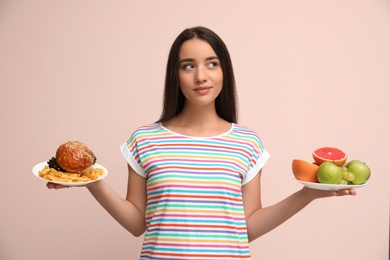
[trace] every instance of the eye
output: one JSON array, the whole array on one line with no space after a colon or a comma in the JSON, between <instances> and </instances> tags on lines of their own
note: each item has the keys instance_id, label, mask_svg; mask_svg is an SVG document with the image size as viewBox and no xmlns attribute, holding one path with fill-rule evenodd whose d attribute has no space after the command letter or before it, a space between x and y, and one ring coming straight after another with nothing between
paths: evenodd
<instances>
[{"instance_id":1,"label":"eye","mask_svg":"<svg viewBox=\"0 0 390 260\"><path fill-rule=\"evenodd\" d=\"M193 64L189 63L185 64L183 64L182 67L182 69L186 70L190 70L194 68L195 66Z\"/></svg>"},{"instance_id":2,"label":"eye","mask_svg":"<svg viewBox=\"0 0 390 260\"><path fill-rule=\"evenodd\" d=\"M210 68L214 68L219 66L219 63L217 61L213 61L207 64L209 65L206 65Z\"/></svg>"}]
</instances>

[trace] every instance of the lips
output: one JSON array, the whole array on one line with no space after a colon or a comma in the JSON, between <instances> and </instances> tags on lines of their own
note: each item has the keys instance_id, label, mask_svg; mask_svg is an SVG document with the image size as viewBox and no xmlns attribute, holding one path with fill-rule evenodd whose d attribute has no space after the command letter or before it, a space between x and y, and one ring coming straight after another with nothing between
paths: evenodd
<instances>
[{"instance_id":1,"label":"lips","mask_svg":"<svg viewBox=\"0 0 390 260\"><path fill-rule=\"evenodd\" d=\"M205 86L201 86L203 87L198 87L194 89L195 92L199 94L203 94L202 95L206 94L210 91L211 87Z\"/></svg>"}]
</instances>

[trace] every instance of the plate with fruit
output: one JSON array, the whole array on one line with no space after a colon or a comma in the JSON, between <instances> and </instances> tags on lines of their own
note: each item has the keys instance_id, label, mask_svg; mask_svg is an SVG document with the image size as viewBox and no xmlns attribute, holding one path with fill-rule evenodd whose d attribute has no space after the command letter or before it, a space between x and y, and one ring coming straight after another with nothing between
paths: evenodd
<instances>
[{"instance_id":1,"label":"plate with fruit","mask_svg":"<svg viewBox=\"0 0 390 260\"><path fill-rule=\"evenodd\" d=\"M292 170L297 181L309 188L324 190L336 190L352 188L357 188L365 186L371 175L370 168L363 162L359 160L352 160L347 163L347 154L339 149L331 147L324 147L313 150L312 155L314 162L312 163L304 160L294 159L292 163Z\"/></svg>"},{"instance_id":2,"label":"plate with fruit","mask_svg":"<svg viewBox=\"0 0 390 260\"><path fill-rule=\"evenodd\" d=\"M323 190L337 190L355 188L353 189L357 188L362 187L366 185L366 183L358 185L352 184L326 184L322 183L308 182L297 180L300 183L307 187L312 189Z\"/></svg>"}]
</instances>

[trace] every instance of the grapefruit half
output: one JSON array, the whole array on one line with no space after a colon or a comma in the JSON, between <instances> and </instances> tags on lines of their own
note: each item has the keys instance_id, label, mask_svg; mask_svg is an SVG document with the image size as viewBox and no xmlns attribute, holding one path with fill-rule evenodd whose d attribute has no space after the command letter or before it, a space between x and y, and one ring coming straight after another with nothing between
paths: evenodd
<instances>
[{"instance_id":1,"label":"grapefruit half","mask_svg":"<svg viewBox=\"0 0 390 260\"><path fill-rule=\"evenodd\" d=\"M296 179L303 181L310 182L318 182L317 177L317 171L319 167L318 165L303 160L295 159L292 162L292 170L294 175Z\"/></svg>"},{"instance_id":2,"label":"grapefruit half","mask_svg":"<svg viewBox=\"0 0 390 260\"><path fill-rule=\"evenodd\" d=\"M323 148L318 148L313 151L312 154L313 158L316 163L316 164L320 165L324 162L331 162L337 165L337 166L341 166L346 162L347 158L347 154L343 151L337 148L331 147L321 147Z\"/></svg>"}]
</instances>

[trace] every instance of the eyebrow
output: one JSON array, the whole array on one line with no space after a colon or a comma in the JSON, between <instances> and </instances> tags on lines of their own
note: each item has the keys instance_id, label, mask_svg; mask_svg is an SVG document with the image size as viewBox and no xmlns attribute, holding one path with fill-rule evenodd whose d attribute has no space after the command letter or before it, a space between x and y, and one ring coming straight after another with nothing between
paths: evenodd
<instances>
[{"instance_id":1,"label":"eyebrow","mask_svg":"<svg viewBox=\"0 0 390 260\"><path fill-rule=\"evenodd\" d=\"M186 58L181 60L180 59L180 63L187 62L193 62L196 60L192 58ZM208 57L204 60L207 61L213 60L217 59L218 61L218 57L214 56L209 56L211 57Z\"/></svg>"}]
</instances>

